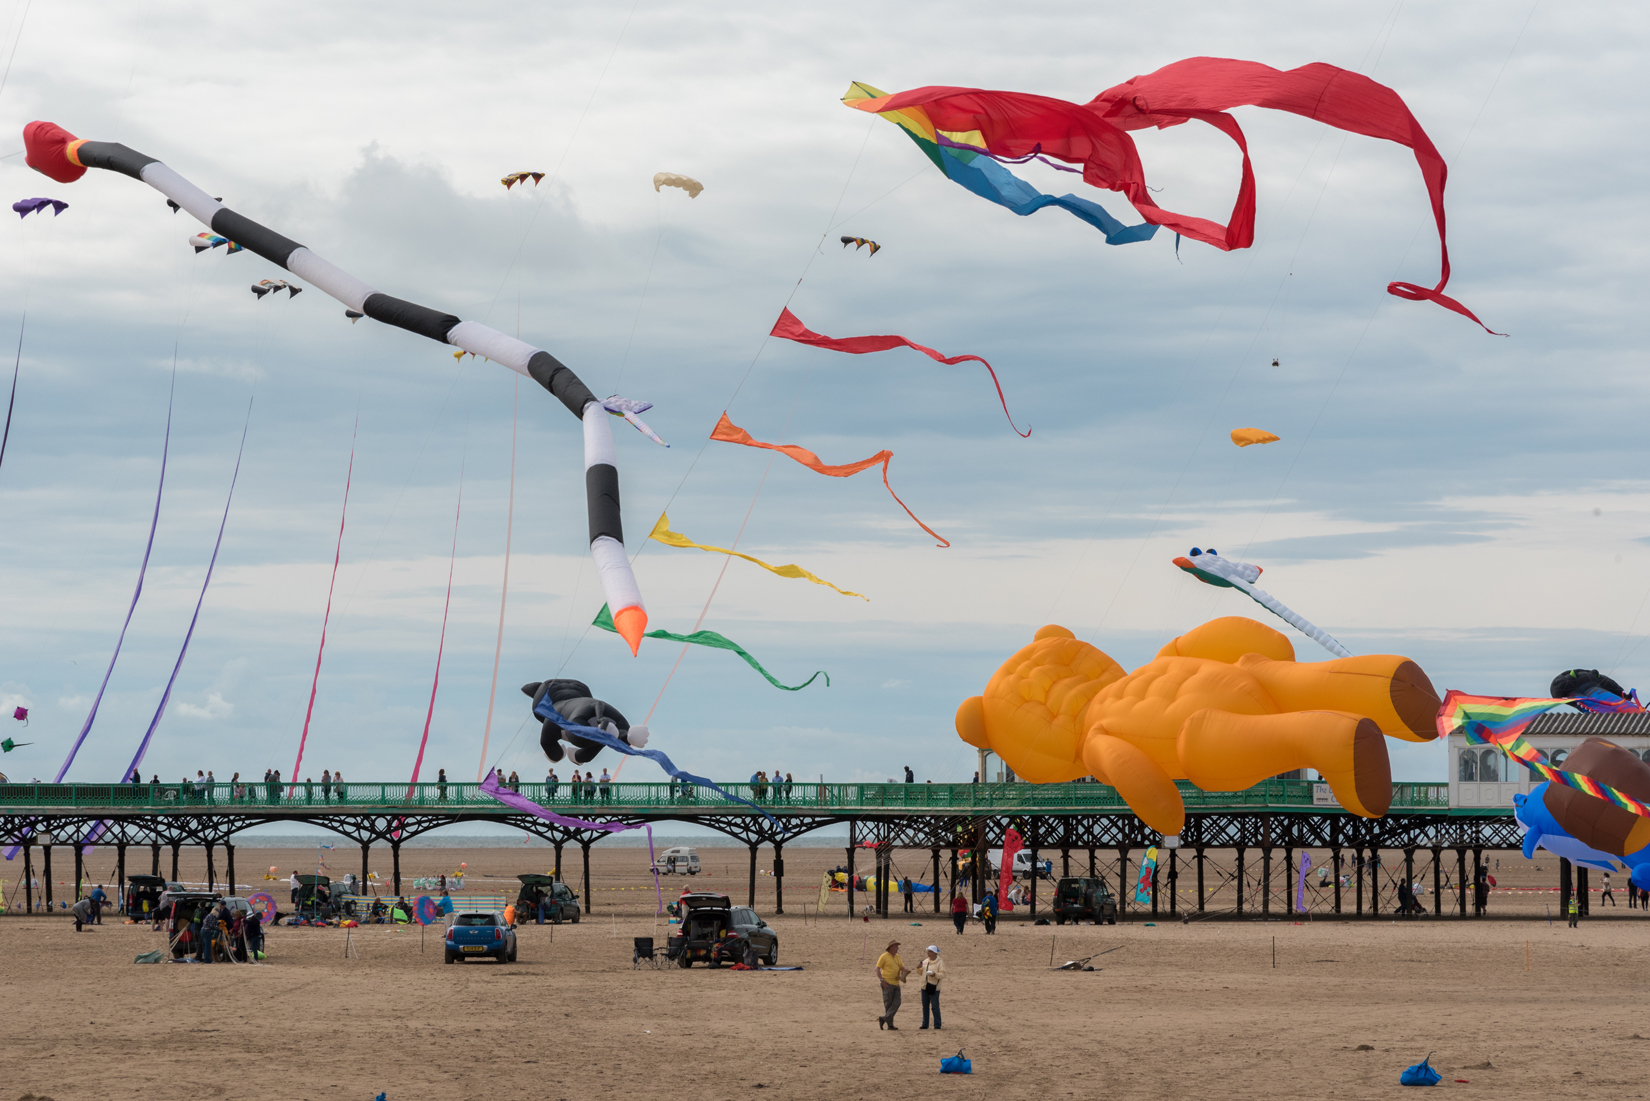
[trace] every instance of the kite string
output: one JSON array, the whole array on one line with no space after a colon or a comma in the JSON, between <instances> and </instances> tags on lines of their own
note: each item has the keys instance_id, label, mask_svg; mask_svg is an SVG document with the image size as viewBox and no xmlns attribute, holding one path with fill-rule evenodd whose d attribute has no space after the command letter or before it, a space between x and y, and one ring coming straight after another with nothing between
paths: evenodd
<instances>
[{"instance_id":1,"label":"kite string","mask_svg":"<svg viewBox=\"0 0 1650 1101\"><path fill-rule=\"evenodd\" d=\"M11 44L11 48L4 71L0 76L0 94L2 94L10 73L21 40L27 17L33 0L25 0L21 16L18 22L16 35ZM10 32L8 27L8 36Z\"/></svg>"},{"instance_id":2,"label":"kite string","mask_svg":"<svg viewBox=\"0 0 1650 1101\"><path fill-rule=\"evenodd\" d=\"M481 782L486 765L491 725L493 718L498 676L501 658L513 530L513 503L517 448L516 449L519 397L519 374L515 381L515 391L512 408L512 439L507 521L506 543L498 629L488 706L484 728L484 737L478 769L477 782Z\"/></svg>"},{"instance_id":3,"label":"kite string","mask_svg":"<svg viewBox=\"0 0 1650 1101\"><path fill-rule=\"evenodd\" d=\"M346 476L346 484L341 511L340 524L335 550L335 558L330 579L316 664L312 678L312 686L304 719L297 755L291 776L295 785L301 773L301 764L317 695L319 674L321 670L333 596L341 555L341 546L347 518L347 504L352 481L354 458L359 419L358 413L352 432L352 442Z\"/></svg>"},{"instance_id":4,"label":"kite string","mask_svg":"<svg viewBox=\"0 0 1650 1101\"><path fill-rule=\"evenodd\" d=\"M1353 359L1385 302L1383 296L1371 312L1334 381L1326 395L1267 506L1258 520L1244 549L1246 555L1277 502L1347 373ZM1531 20L1540 0L1535 0L1470 125L1453 159L1458 166L1472 134L1483 114ZM1426 223L1423 219L1416 230L1394 269L1395 280Z\"/></svg>"},{"instance_id":5,"label":"kite string","mask_svg":"<svg viewBox=\"0 0 1650 1101\"><path fill-rule=\"evenodd\" d=\"M1227 384L1213 410L1203 432L1195 439L1184 464L1146 537L1137 544L1135 554L1100 618L1096 633L1102 628L1117 600L1123 591L1147 544L1155 534L1192 465L1197 453L1225 402L1268 321L1289 278L1287 274L1280 281L1243 355L1236 363ZM1378 66L1402 8L1405 0L1397 0L1392 10L1383 20L1359 64L1360 70L1379 42L1380 47L1370 71L1371 75ZM1320 192L1311 210L1286 267L1286 272L1291 272L1346 143L1344 135L1341 144L1320 188ZM1283 202L1285 209L1306 172L1328 135L1327 131L1321 134L1303 163ZM1057 592L1048 612L1051 617L1060 595L1075 577L1094 540L1092 536L1064 586ZM1248 272L1259 258L1259 250L1257 247L1251 254L1240 282L1247 278ZM1182 378L1176 393L1184 391L1193 369L1190 365ZM1125 487L1119 486L1107 514L1107 520ZM1210 336L1205 339L1206 347L1219 327L1218 320L1215 328L1210 330ZM1173 406L1165 406L1165 419ZM1386 32L1386 39L1382 40L1382 31ZM1229 307L1223 307L1223 315Z\"/></svg>"},{"instance_id":6,"label":"kite string","mask_svg":"<svg viewBox=\"0 0 1650 1101\"><path fill-rule=\"evenodd\" d=\"M782 312L788 308L806 277L815 257L820 254L820 247L829 235L834 221L857 169L877 118L873 115L866 130L864 137L831 213L826 222L826 226L816 246L811 251L799 277L791 289L782 307ZM724 412L730 408L759 360L771 336L771 330L764 333L755 354L730 396L724 404ZM667 513L689 478L708 447L711 437L707 436L675 489L667 500L661 513ZM725 574L728 562L724 561L722 568L719 572L718 577L699 619L699 623L702 623L721 580L722 575ZM790 414L786 418L785 427L789 424L799 402L803 386L808 376L806 372L799 382L796 399ZM751 502L752 509L760 493L772 463L771 458ZM653 540L644 539L630 558L633 564ZM666 681L648 714L652 714L663 694L664 690L674 673L676 666L673 665L671 673L667 675ZM588 625L562 664L571 659L573 653L588 635L590 629ZM679 665L686 652L686 643L682 652L675 665ZM739 539L735 538L731 549L737 549ZM783 439L784 428L782 427L779 439ZM748 508L746 521L747 523L750 513ZM743 522L740 531L744 530Z\"/></svg>"}]
</instances>

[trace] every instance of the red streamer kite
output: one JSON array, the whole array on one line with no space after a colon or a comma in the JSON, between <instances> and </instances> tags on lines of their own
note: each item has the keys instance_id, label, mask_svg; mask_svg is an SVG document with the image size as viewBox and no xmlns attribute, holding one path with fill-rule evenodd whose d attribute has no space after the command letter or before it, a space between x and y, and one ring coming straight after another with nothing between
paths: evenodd
<instances>
[{"instance_id":1,"label":"red streamer kite","mask_svg":"<svg viewBox=\"0 0 1650 1101\"><path fill-rule=\"evenodd\" d=\"M851 354L863 354L903 347L911 348L942 364L953 365L966 361L976 361L985 366L993 381L1006 416L1015 432L1023 438L1030 436L1030 430L1020 433L1008 410L1002 388L993 368L984 358L974 355L945 356L935 350L898 335L877 335L843 338L832 338L811 331L786 307L772 329L770 335L795 342Z\"/></svg>"}]
</instances>

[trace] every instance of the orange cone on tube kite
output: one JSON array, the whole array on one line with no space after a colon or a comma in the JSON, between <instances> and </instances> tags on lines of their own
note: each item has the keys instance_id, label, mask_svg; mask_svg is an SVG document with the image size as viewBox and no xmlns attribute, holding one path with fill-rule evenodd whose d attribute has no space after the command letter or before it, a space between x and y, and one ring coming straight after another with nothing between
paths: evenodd
<instances>
[{"instance_id":1,"label":"orange cone on tube kite","mask_svg":"<svg viewBox=\"0 0 1650 1101\"><path fill-rule=\"evenodd\" d=\"M1113 786L1147 826L1167 836L1178 835L1184 823L1184 805L1175 781L1183 779L1206 791L1242 790L1281 772L1303 767L1318 770L1345 809L1364 817L1380 817L1390 806L1392 788L1385 737L1421 743L1438 737L1434 722L1440 702L1430 681L1417 664L1399 655L1369 655L1298 664L1288 637L1251 619L1232 617L1213 620L1166 644L1155 659L1131 673L1063 627L1044 626L1032 643L1008 659L991 678L982 694L962 701L955 726L965 743L996 752L1021 778L1034 783L1067 782L1086 775Z\"/></svg>"}]
</instances>

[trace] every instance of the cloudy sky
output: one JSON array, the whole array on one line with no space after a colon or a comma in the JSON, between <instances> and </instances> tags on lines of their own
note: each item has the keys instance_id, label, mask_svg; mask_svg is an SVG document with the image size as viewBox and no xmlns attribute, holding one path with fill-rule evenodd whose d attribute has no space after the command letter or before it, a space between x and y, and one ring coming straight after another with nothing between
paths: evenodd
<instances>
[{"instance_id":1,"label":"cloudy sky","mask_svg":"<svg viewBox=\"0 0 1650 1101\"><path fill-rule=\"evenodd\" d=\"M1136 11L1074 3L841 5L703 4L109 4L1 0L0 179L6 195L67 198L66 214L0 224L0 346L10 351L27 314L14 419L0 479L0 700L31 707L30 746L0 763L13 778L53 774L88 713L130 600L152 509L175 365L170 462L148 581L74 779L114 778L153 715L200 590L250 400L245 458L211 592L144 773L291 771L308 698L354 431L354 484L304 772L389 780L410 774L429 702L460 491L452 604L425 768L471 779L479 768L498 624L514 431L513 555L490 761L540 777L544 766L520 684L575 675L637 722L653 707L657 744L694 771L735 778L775 767L807 779L968 778L974 755L952 732L953 710L1044 622L1061 622L1130 666L1211 615L1265 613L1186 578L1167 561L1196 543L1265 565L1268 589L1357 651L1409 654L1444 688L1538 696L1558 669L1596 665L1632 685L1650 673L1650 483L1644 476L1645 225L1646 13L1635 5L1194 3ZM853 79L893 91L938 83L1019 90L1078 100L1177 59L1204 54L1355 69L1399 90L1448 160L1452 290L1506 339L1436 307L1385 296L1387 280L1435 281L1438 255L1423 185L1407 149L1244 108L1260 193L1256 248L1228 254L1172 238L1117 248L1057 209L1018 219L947 182L897 129L838 103ZM602 602L587 558L579 431L559 404L505 370L369 321L352 326L322 293L255 301L247 284L284 274L254 255L192 254L184 239L201 229L135 181L104 172L57 186L12 157L31 118L138 149L387 292L492 324L554 351L597 391L647 399L666 451L615 421L631 550L655 627L723 631L789 684L825 668L833 683L781 693L725 652L681 648L650 640L638 659L589 623ZM1136 135L1162 205L1224 220L1237 182L1237 152L1211 129L1188 126ZM890 332L992 361L1029 440L1010 432L985 372L898 351L856 358L763 339L784 304L832 336ZM891 448L893 488L952 547L937 549L868 473L842 481L706 437L723 409L758 438L798 442L839 463ZM814 571L871 602L640 538L665 506L677 531ZM1393 745L1397 778L1443 779L1438 748ZM1237 451L1226 433L1253 424L1280 434L1280 443ZM698 198L649 184L664 169L703 180ZM1016 171L1058 193L1076 179L1033 166ZM845 232L882 242L875 259L834 243ZM505 192L500 175L544 170L545 183ZM1089 193L1131 224L1139 219L1117 195Z\"/></svg>"}]
</instances>

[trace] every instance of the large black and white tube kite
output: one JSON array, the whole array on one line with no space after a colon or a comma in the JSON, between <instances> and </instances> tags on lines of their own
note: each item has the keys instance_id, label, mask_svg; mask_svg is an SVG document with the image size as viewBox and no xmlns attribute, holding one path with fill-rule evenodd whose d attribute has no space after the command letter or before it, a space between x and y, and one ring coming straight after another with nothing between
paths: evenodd
<instances>
[{"instance_id":1,"label":"large black and white tube kite","mask_svg":"<svg viewBox=\"0 0 1650 1101\"><path fill-rule=\"evenodd\" d=\"M146 183L217 234L274 263L327 293L352 311L500 363L540 383L582 421L591 554L618 632L636 653L646 628L647 614L623 544L618 477L607 411L575 373L549 353L487 326L380 293L311 250L230 209L161 162L120 144L80 140L54 123L35 120L23 129L28 165L59 183L73 183L90 167L114 171Z\"/></svg>"}]
</instances>

